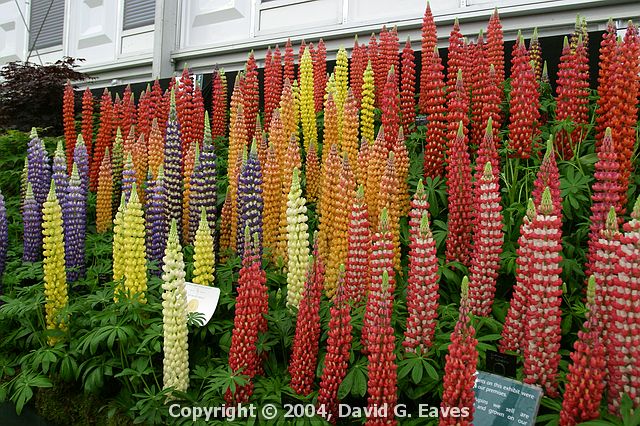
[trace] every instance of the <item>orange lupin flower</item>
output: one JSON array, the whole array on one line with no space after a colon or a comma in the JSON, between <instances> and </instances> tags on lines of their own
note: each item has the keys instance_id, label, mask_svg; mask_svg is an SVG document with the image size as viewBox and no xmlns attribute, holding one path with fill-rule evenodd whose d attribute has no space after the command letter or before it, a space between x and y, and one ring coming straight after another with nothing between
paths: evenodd
<instances>
[{"instance_id":1,"label":"orange lupin flower","mask_svg":"<svg viewBox=\"0 0 640 426\"><path fill-rule=\"evenodd\" d=\"M378 212L386 208L388 213L389 229L392 235L394 258L394 268L400 272L400 220L401 207L398 201L399 188L398 175L395 164L395 156L393 151L389 151L386 166L380 180L378 203Z\"/></svg>"},{"instance_id":2,"label":"orange lupin flower","mask_svg":"<svg viewBox=\"0 0 640 426\"><path fill-rule=\"evenodd\" d=\"M142 189L146 180L148 171L148 150L144 134L140 134L139 138L133 147L132 154L136 172L136 181L138 188ZM144 205L145 201L145 191L138 191L140 196L140 200Z\"/></svg>"},{"instance_id":3,"label":"orange lupin flower","mask_svg":"<svg viewBox=\"0 0 640 426\"><path fill-rule=\"evenodd\" d=\"M320 189L320 164L318 154L318 148L313 140L309 147L306 158L306 197L309 202L314 202L318 200Z\"/></svg>"},{"instance_id":4,"label":"orange lupin flower","mask_svg":"<svg viewBox=\"0 0 640 426\"><path fill-rule=\"evenodd\" d=\"M377 229L377 221L380 213L378 200L379 196L380 183L385 166L386 159L388 158L388 152L385 140L383 127L380 127L377 137L373 145L369 147L369 157L367 171L367 177L366 190L365 194L369 211L369 217L371 221L372 229Z\"/></svg>"},{"instance_id":5,"label":"orange lupin flower","mask_svg":"<svg viewBox=\"0 0 640 426\"><path fill-rule=\"evenodd\" d=\"M73 162L73 154L77 136L75 121L75 109L74 90L69 80L67 80L67 84L65 86L63 98L63 118L66 153L67 165L68 171L71 171Z\"/></svg>"},{"instance_id":6,"label":"orange lupin flower","mask_svg":"<svg viewBox=\"0 0 640 426\"><path fill-rule=\"evenodd\" d=\"M128 131L128 133L123 145L123 152L126 153L133 153L134 146L135 142L135 130L132 126L131 128L124 131Z\"/></svg>"},{"instance_id":7,"label":"orange lupin flower","mask_svg":"<svg viewBox=\"0 0 640 426\"><path fill-rule=\"evenodd\" d=\"M331 242L333 239L333 228L335 217L334 217L337 194L339 187L341 166L337 147L334 142L324 156L321 173L321 179L320 196L318 209L319 215L319 233L318 238L320 255L327 260ZM325 151L328 147L325 141Z\"/></svg>"},{"instance_id":8,"label":"orange lupin flower","mask_svg":"<svg viewBox=\"0 0 640 426\"><path fill-rule=\"evenodd\" d=\"M342 166L340 171L339 184L336 191L333 219L331 224L332 228L332 236L325 275L325 290L328 297L332 299L336 292L340 265L345 263L347 259L348 247L348 236L349 214L353 204L356 186L355 176L350 166L347 154L345 153L342 160Z\"/></svg>"},{"instance_id":9,"label":"orange lupin flower","mask_svg":"<svg viewBox=\"0 0 640 426\"><path fill-rule=\"evenodd\" d=\"M280 110L276 109L273 113L270 125L270 130L269 139L270 145L273 145L278 165L278 172L281 176L281 166L284 161L289 141L289 140L285 132L284 125L281 118Z\"/></svg>"},{"instance_id":10,"label":"orange lupin flower","mask_svg":"<svg viewBox=\"0 0 640 426\"><path fill-rule=\"evenodd\" d=\"M152 172L154 178L157 177L158 169L163 163L164 159L164 139L156 118L153 119L153 120L148 143L148 165Z\"/></svg>"},{"instance_id":11,"label":"orange lupin flower","mask_svg":"<svg viewBox=\"0 0 640 426\"><path fill-rule=\"evenodd\" d=\"M182 231L182 241L186 244L190 243L189 233L190 203L190 199L191 179L195 165L195 159L198 142L191 144L185 156L184 161L183 180L184 184L183 191L183 198Z\"/></svg>"},{"instance_id":12,"label":"orange lupin flower","mask_svg":"<svg viewBox=\"0 0 640 426\"><path fill-rule=\"evenodd\" d=\"M338 149L342 150L340 143L338 127L339 127L338 120L338 112L334 97L332 93L328 93L325 103L324 120L324 145L329 147L334 144L336 144Z\"/></svg>"},{"instance_id":13,"label":"orange lupin flower","mask_svg":"<svg viewBox=\"0 0 640 426\"><path fill-rule=\"evenodd\" d=\"M264 165L263 174L264 180L262 189L263 191L263 236L264 247L269 249L274 260L275 255L279 221L279 215L281 200L281 184L280 169L274 145L272 142L268 149L266 161Z\"/></svg>"},{"instance_id":14,"label":"orange lupin flower","mask_svg":"<svg viewBox=\"0 0 640 426\"><path fill-rule=\"evenodd\" d=\"M343 120L342 143L342 151L346 153L352 169L357 173L358 163L358 153L359 143L358 139L359 117L358 118L359 112L357 105L357 101L350 88L347 94L344 109Z\"/></svg>"},{"instance_id":15,"label":"orange lupin flower","mask_svg":"<svg viewBox=\"0 0 640 426\"><path fill-rule=\"evenodd\" d=\"M363 191L366 187L367 177L367 173L369 157L369 152L370 144L368 140L363 136L361 139L357 162L356 173L356 178L358 185L363 185Z\"/></svg>"},{"instance_id":16,"label":"orange lupin flower","mask_svg":"<svg viewBox=\"0 0 640 426\"><path fill-rule=\"evenodd\" d=\"M289 140L288 147L281 168L281 186L279 220L279 229L277 255L282 256L282 259L286 261L288 259L287 248L287 237L288 233L287 226L287 202L292 182L293 170L301 168L301 159L300 150L297 138L293 134Z\"/></svg>"},{"instance_id":17,"label":"orange lupin flower","mask_svg":"<svg viewBox=\"0 0 640 426\"><path fill-rule=\"evenodd\" d=\"M111 162L111 158L108 147L107 147L100 166L98 178L98 187L96 205L96 232L101 233L106 232L109 228L112 222L112 204L113 180Z\"/></svg>"},{"instance_id":18,"label":"orange lupin flower","mask_svg":"<svg viewBox=\"0 0 640 426\"><path fill-rule=\"evenodd\" d=\"M409 161L409 156L405 141L404 132L402 127L400 126L397 139L392 148L394 153L395 161L395 166L399 185L398 188L398 196L397 201L400 207L400 216L404 216L408 214L410 209L410 200L408 183Z\"/></svg>"}]
</instances>

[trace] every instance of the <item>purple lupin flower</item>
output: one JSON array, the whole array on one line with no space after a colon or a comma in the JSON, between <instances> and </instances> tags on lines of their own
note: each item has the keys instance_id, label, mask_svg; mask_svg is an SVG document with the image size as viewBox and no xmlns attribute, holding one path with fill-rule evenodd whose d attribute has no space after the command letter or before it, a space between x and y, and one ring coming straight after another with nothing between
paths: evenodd
<instances>
[{"instance_id":1,"label":"purple lupin flower","mask_svg":"<svg viewBox=\"0 0 640 426\"><path fill-rule=\"evenodd\" d=\"M260 164L257 153L257 145L254 138L248 158L244 162L238 180L238 229L244 229L249 228L252 234L257 234L258 251L262 256L262 217L263 209L262 186L262 176ZM238 232L236 247L239 254L244 246L244 233ZM246 156L246 148L243 156Z\"/></svg>"},{"instance_id":2,"label":"purple lupin flower","mask_svg":"<svg viewBox=\"0 0 640 426\"><path fill-rule=\"evenodd\" d=\"M149 182L145 216L147 227L146 239L147 257L150 262L156 261L158 269L151 272L158 276L162 273L162 259L164 255L166 240L169 230L169 224L166 207L167 203L167 196L164 181L165 181L164 168L160 164L156 179Z\"/></svg>"},{"instance_id":3,"label":"purple lupin flower","mask_svg":"<svg viewBox=\"0 0 640 426\"><path fill-rule=\"evenodd\" d=\"M87 196L84 190L82 181L79 174L78 167L74 162L71 176L69 180L65 197L65 204L66 208L63 211L63 220L65 228L65 261L68 281L72 282L84 275L85 269L85 248L86 226L86 208Z\"/></svg>"},{"instance_id":4,"label":"purple lupin flower","mask_svg":"<svg viewBox=\"0 0 640 426\"><path fill-rule=\"evenodd\" d=\"M62 211L63 227L65 235L66 237L67 229L67 225L65 217L66 216L65 211L67 210L66 199L69 177L67 174L66 156L62 140L59 140L54 154L52 166L52 174L51 176L55 183L57 197L61 206Z\"/></svg>"},{"instance_id":5,"label":"purple lupin flower","mask_svg":"<svg viewBox=\"0 0 640 426\"><path fill-rule=\"evenodd\" d=\"M0 294L2 294L2 278L5 266L8 247L8 226L7 217L4 199L2 192L0 190Z\"/></svg>"},{"instance_id":6,"label":"purple lupin flower","mask_svg":"<svg viewBox=\"0 0 640 426\"><path fill-rule=\"evenodd\" d=\"M204 208L207 220L213 232L215 232L215 225L217 218L217 160L211 135L208 112L205 112L205 120L203 148L198 157L198 163L195 165L191 181L190 196L190 227L189 232L191 241L194 241L197 228L199 223L201 208Z\"/></svg>"},{"instance_id":7,"label":"purple lupin flower","mask_svg":"<svg viewBox=\"0 0 640 426\"><path fill-rule=\"evenodd\" d=\"M42 251L42 234L41 230L42 218L42 206L47 197L49 190L51 178L51 172L49 158L42 141L38 136L34 127L31 132L31 139L28 145L27 153L28 165L28 172L27 179L32 188L32 193L35 203L35 211L29 212L34 223L29 225L37 229L37 234L32 235L34 246L25 251L24 256L24 261L37 261Z\"/></svg>"},{"instance_id":8,"label":"purple lupin flower","mask_svg":"<svg viewBox=\"0 0 640 426\"><path fill-rule=\"evenodd\" d=\"M74 162L77 166L79 175L82 185L83 192L86 196L88 194L89 186L89 164L87 148L84 142L84 140L81 134L78 134L76 144L74 150Z\"/></svg>"},{"instance_id":9,"label":"purple lupin flower","mask_svg":"<svg viewBox=\"0 0 640 426\"><path fill-rule=\"evenodd\" d=\"M132 157L130 152L129 152L125 161L124 166L122 170L122 193L125 194L125 199L129 200L133 185L136 181L136 171L133 162Z\"/></svg>"},{"instance_id":10,"label":"purple lupin flower","mask_svg":"<svg viewBox=\"0 0 640 426\"><path fill-rule=\"evenodd\" d=\"M163 183L166 191L166 205L167 219L169 223L175 218L178 228L178 234L181 235L183 188L182 163L182 139L177 116L175 96L175 89L171 89L170 106L169 116L166 129L165 138L164 167L164 179Z\"/></svg>"},{"instance_id":11,"label":"purple lupin flower","mask_svg":"<svg viewBox=\"0 0 640 426\"><path fill-rule=\"evenodd\" d=\"M42 218L42 211L39 207L34 195L31 182L28 182L23 205L23 222L24 226L23 243L23 260L27 262L33 262L37 261L42 247L42 232L41 228Z\"/></svg>"},{"instance_id":12,"label":"purple lupin flower","mask_svg":"<svg viewBox=\"0 0 640 426\"><path fill-rule=\"evenodd\" d=\"M22 209L24 201L26 194L26 190L28 182L28 159L26 156L25 159L23 169L21 173L20 192L20 210L22 213Z\"/></svg>"}]
</instances>

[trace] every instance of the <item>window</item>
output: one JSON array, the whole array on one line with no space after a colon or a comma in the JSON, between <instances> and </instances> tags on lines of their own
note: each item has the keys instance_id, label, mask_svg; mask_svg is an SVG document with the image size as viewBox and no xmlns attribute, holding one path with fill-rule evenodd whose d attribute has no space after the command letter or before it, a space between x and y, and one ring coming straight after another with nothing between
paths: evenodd
<instances>
[{"instance_id":1,"label":"window","mask_svg":"<svg viewBox=\"0 0 640 426\"><path fill-rule=\"evenodd\" d=\"M64 13L65 0L31 0L29 38L29 49L40 49L60 45L62 45L63 39Z\"/></svg>"},{"instance_id":2,"label":"window","mask_svg":"<svg viewBox=\"0 0 640 426\"><path fill-rule=\"evenodd\" d=\"M127 30L154 24L155 18L155 0L125 0L124 9L124 18L123 29Z\"/></svg>"}]
</instances>

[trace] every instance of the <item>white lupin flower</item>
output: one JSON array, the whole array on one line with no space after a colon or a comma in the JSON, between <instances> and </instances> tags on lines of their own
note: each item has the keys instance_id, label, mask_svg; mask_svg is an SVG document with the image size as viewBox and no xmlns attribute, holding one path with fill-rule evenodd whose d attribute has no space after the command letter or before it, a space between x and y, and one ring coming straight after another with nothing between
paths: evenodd
<instances>
[{"instance_id":1,"label":"white lupin flower","mask_svg":"<svg viewBox=\"0 0 640 426\"><path fill-rule=\"evenodd\" d=\"M187 325L187 308L185 282L185 266L181 249L178 238L175 218L172 222L163 260L163 303L164 360L163 367L163 384L164 388L172 387L183 392L187 390L189 383L188 332Z\"/></svg>"}]
</instances>

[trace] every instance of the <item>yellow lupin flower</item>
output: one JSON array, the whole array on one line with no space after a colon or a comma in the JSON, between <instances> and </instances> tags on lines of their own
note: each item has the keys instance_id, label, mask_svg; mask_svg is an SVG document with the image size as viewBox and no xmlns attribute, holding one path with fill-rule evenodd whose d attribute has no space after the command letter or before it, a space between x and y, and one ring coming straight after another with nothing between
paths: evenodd
<instances>
[{"instance_id":1,"label":"yellow lupin flower","mask_svg":"<svg viewBox=\"0 0 640 426\"><path fill-rule=\"evenodd\" d=\"M188 334L187 321L187 307L185 283L185 266L181 248L178 238L176 222L173 218L163 260L163 296L163 350L164 354L163 365L163 388L172 387L179 391L185 392L189 384Z\"/></svg>"},{"instance_id":2,"label":"yellow lupin flower","mask_svg":"<svg viewBox=\"0 0 640 426\"><path fill-rule=\"evenodd\" d=\"M348 248L348 234L349 216L353 203L356 186L355 176L350 166L346 152L343 157L340 173L339 184L336 189L336 193L334 209L332 216L332 237L329 243L329 247L328 260L326 269L325 290L328 297L332 299L336 292L340 264L346 264Z\"/></svg>"},{"instance_id":3,"label":"yellow lupin flower","mask_svg":"<svg viewBox=\"0 0 640 426\"><path fill-rule=\"evenodd\" d=\"M336 90L335 101L338 114L338 131L339 139L342 144L342 134L343 124L344 108L347 96L348 86L348 56L346 51L342 46L337 53L336 60L336 64L334 69Z\"/></svg>"},{"instance_id":4,"label":"yellow lupin flower","mask_svg":"<svg viewBox=\"0 0 640 426\"><path fill-rule=\"evenodd\" d=\"M123 243L126 251L126 255L124 261L124 296L131 299L135 294L140 303L146 303L145 293L147 288L146 250L145 245L145 223L143 215L142 205L138 199L136 184L134 183L129 201L126 205L123 216Z\"/></svg>"},{"instance_id":5,"label":"yellow lupin flower","mask_svg":"<svg viewBox=\"0 0 640 426\"><path fill-rule=\"evenodd\" d=\"M112 248L113 252L113 281L116 282L116 290L114 296L114 301L118 301L117 295L122 291L122 285L120 282L124 277L124 268L125 250L124 239L123 220L126 203L125 195L124 192L121 196L121 201L114 219L113 242Z\"/></svg>"},{"instance_id":6,"label":"yellow lupin flower","mask_svg":"<svg viewBox=\"0 0 640 426\"><path fill-rule=\"evenodd\" d=\"M50 190L47 198L43 205L43 249L44 259L43 264L46 322L47 330L53 330L66 331L68 321L63 312L68 304L68 299L65 264L65 250L63 236L62 211L55 192L55 184L52 179ZM60 339L56 337L50 337L47 342L53 346Z\"/></svg>"},{"instance_id":7,"label":"yellow lupin flower","mask_svg":"<svg viewBox=\"0 0 640 426\"><path fill-rule=\"evenodd\" d=\"M98 186L96 202L96 232L101 233L106 232L110 227L112 220L113 179L112 172L111 157L109 153L109 148L107 147L100 166L98 177Z\"/></svg>"},{"instance_id":8,"label":"yellow lupin flower","mask_svg":"<svg viewBox=\"0 0 640 426\"><path fill-rule=\"evenodd\" d=\"M196 232L194 244L194 273L193 282L197 284L206 285L212 285L214 282L215 262L214 243L210 227L208 223L204 207L201 207L201 216L198 228Z\"/></svg>"},{"instance_id":9,"label":"yellow lupin flower","mask_svg":"<svg viewBox=\"0 0 640 426\"><path fill-rule=\"evenodd\" d=\"M361 106L361 116L360 121L361 135L370 142L374 140L374 116L375 94L374 74L372 68L371 61L369 61L363 75L362 95Z\"/></svg>"},{"instance_id":10,"label":"yellow lupin flower","mask_svg":"<svg viewBox=\"0 0 640 426\"><path fill-rule=\"evenodd\" d=\"M286 218L287 216L287 249L288 253L287 286L288 290L287 297L287 305L290 307L298 307L299 303L302 298L309 257L309 238L307 220L307 214L306 201L302 194L299 177L299 170L295 167L291 180L291 185L288 197Z\"/></svg>"},{"instance_id":11,"label":"yellow lupin flower","mask_svg":"<svg viewBox=\"0 0 640 426\"><path fill-rule=\"evenodd\" d=\"M289 141L289 145L287 151L282 167L281 200L279 218L280 229L277 246L276 259L281 256L286 264L288 254L287 247L287 201L291 185L291 181L294 169L301 169L301 164L300 151L298 142L296 138L292 136Z\"/></svg>"},{"instance_id":12,"label":"yellow lupin flower","mask_svg":"<svg viewBox=\"0 0 640 426\"><path fill-rule=\"evenodd\" d=\"M314 92L314 86L313 65L311 55L307 46L305 50L300 63L300 113L304 142L305 150L308 150L311 143L316 143L317 139L317 133L315 107Z\"/></svg>"},{"instance_id":13,"label":"yellow lupin flower","mask_svg":"<svg viewBox=\"0 0 640 426\"><path fill-rule=\"evenodd\" d=\"M356 175L358 174L358 154L359 144L358 137L359 125L357 100L355 98L350 88L347 94L347 96L344 107L342 138L342 151L347 154L350 166Z\"/></svg>"}]
</instances>

